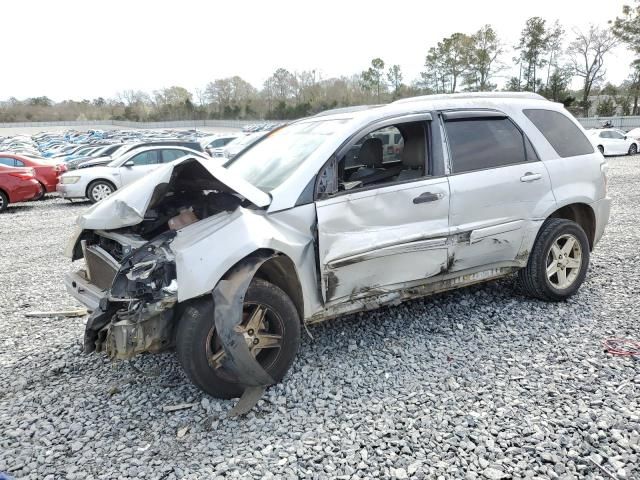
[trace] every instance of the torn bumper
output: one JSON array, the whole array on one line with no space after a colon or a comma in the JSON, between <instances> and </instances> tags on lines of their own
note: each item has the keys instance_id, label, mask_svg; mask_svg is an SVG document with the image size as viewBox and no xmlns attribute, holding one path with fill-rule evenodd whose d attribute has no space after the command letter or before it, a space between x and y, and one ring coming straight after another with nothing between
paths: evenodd
<instances>
[{"instance_id":1,"label":"torn bumper","mask_svg":"<svg viewBox=\"0 0 640 480\"><path fill-rule=\"evenodd\" d=\"M591 206L595 214L596 223L595 228L594 242L594 246L598 243L604 234L605 228L608 223L610 215L611 205L611 198L607 197L592 203Z\"/></svg>"},{"instance_id":2,"label":"torn bumper","mask_svg":"<svg viewBox=\"0 0 640 480\"><path fill-rule=\"evenodd\" d=\"M108 293L107 290L104 290L91 283L87 278L85 270L79 270L79 271L67 273L64 278L64 283L67 290L70 295L87 307L90 312L95 311L99 306L101 299L106 297Z\"/></svg>"}]
</instances>

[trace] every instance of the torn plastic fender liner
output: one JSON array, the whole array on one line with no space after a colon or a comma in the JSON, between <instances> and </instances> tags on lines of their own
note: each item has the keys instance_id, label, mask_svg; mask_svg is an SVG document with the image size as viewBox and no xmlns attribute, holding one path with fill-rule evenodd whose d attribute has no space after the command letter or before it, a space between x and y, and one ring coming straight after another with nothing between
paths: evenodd
<instances>
[{"instance_id":1,"label":"torn plastic fender liner","mask_svg":"<svg viewBox=\"0 0 640 480\"><path fill-rule=\"evenodd\" d=\"M276 383L273 379L262 367L251 353L243 335L237 328L242 322L243 305L246 292L256 272L266 261L275 256L275 254L261 254L244 259L237 264L218 283L213 291L215 328L226 355L224 366L236 379L238 383L248 387L264 387ZM260 399L259 395L249 409Z\"/></svg>"}]
</instances>

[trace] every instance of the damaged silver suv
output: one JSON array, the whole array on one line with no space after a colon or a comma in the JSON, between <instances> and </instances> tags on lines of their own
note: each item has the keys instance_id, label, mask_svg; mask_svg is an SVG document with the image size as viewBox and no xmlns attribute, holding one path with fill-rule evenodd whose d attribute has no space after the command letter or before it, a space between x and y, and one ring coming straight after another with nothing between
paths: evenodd
<instances>
[{"instance_id":1,"label":"damaged silver suv","mask_svg":"<svg viewBox=\"0 0 640 480\"><path fill-rule=\"evenodd\" d=\"M586 275L591 251L602 236L609 214L605 160L592 146L577 121L561 106L533 94L461 94L410 98L384 106L335 110L300 120L272 132L223 167L196 156L179 159L105 198L79 217L77 231L67 250L73 260L84 258L85 269L66 275L67 290L91 310L84 339L85 352L103 351L113 359L126 359L143 352L156 352L174 347L187 376L202 389L215 397L258 396L269 385L281 380L295 359L302 325L515 274L526 294L548 301L560 301L577 292Z\"/></svg>"}]
</instances>

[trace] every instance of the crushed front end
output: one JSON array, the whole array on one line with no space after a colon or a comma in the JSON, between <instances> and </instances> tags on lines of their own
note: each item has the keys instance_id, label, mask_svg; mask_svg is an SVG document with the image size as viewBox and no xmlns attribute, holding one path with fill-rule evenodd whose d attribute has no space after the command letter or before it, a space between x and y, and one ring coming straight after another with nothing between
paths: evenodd
<instances>
[{"instance_id":1,"label":"crushed front end","mask_svg":"<svg viewBox=\"0 0 640 480\"><path fill-rule=\"evenodd\" d=\"M183 240L193 238L194 233L188 227L206 220L211 233L242 206L252 204L247 199L251 192L241 195L217 179L211 172L214 167L200 159L185 159L153 172L143 179L96 204L79 218L77 231L68 245L66 254L73 260L84 259L86 268L66 274L65 284L69 293L86 306L90 312L84 339L84 352L104 351L113 359L128 359L141 352L155 353L172 346L179 311L176 254L171 244L182 235Z\"/></svg>"},{"instance_id":2,"label":"crushed front end","mask_svg":"<svg viewBox=\"0 0 640 480\"><path fill-rule=\"evenodd\" d=\"M95 231L85 236L80 242L87 269L68 274L66 280L67 289L92 310L85 332L84 343L84 352L105 351L111 358L126 359L143 352L158 352L171 346L173 336L174 308L177 302L177 287L174 258L169 246L175 235L175 231L169 231L148 242L133 234L122 234L104 231Z\"/></svg>"}]
</instances>

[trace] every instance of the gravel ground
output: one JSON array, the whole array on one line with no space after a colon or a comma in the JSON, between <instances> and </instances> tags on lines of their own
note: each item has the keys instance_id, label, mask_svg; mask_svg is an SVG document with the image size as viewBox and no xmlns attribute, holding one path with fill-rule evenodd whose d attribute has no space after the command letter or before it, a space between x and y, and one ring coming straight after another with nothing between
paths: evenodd
<instances>
[{"instance_id":1,"label":"gravel ground","mask_svg":"<svg viewBox=\"0 0 640 480\"><path fill-rule=\"evenodd\" d=\"M636 303L640 289L640 228L640 157L611 159L610 189L615 203L607 234L594 253L588 279L578 294L566 303L552 304L527 299L518 293L511 279L407 303L401 306L348 317L311 328L314 339L304 337L298 358L283 384L271 388L253 412L241 420L224 418L233 403L208 398L186 380L173 354L141 357L131 362L110 363L103 356L80 354L84 319L26 319L25 311L58 309L75 303L64 291L60 277L72 267L61 254L76 215L88 206L55 199L12 207L0 219L0 470L19 478L264 478L638 478L640 474L640 363L629 358L608 356L600 343L609 336L640 339ZM162 406L194 402L192 409L164 414Z\"/></svg>"}]
</instances>

